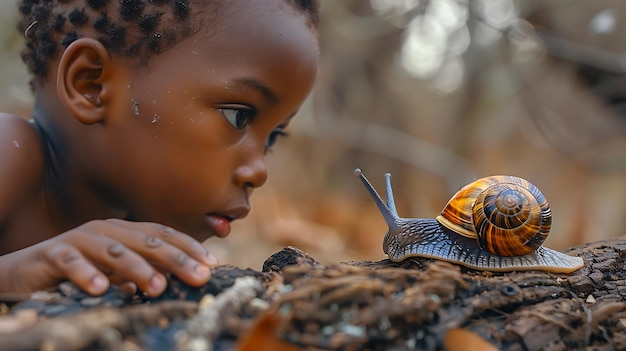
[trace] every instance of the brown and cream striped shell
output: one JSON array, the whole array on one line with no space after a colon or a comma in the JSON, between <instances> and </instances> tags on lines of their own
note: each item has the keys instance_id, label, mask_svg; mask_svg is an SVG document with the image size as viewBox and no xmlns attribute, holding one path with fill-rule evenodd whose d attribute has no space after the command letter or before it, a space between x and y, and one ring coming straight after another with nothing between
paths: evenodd
<instances>
[{"instance_id":1,"label":"brown and cream striped shell","mask_svg":"<svg viewBox=\"0 0 626 351\"><path fill-rule=\"evenodd\" d=\"M401 261L412 256L430 257L460 264L473 269L495 271L538 270L566 273L573 272L583 266L583 260L579 257L570 256L542 246L550 230L552 218L551 211L545 198L538 188L522 178L510 176L495 176L479 179L465 186L454 195L437 218L402 218L397 215L389 173L385 174L387 203L385 203L360 170L356 168L355 173L367 188L382 214L389 227L383 241L383 250L392 261Z\"/></svg>"},{"instance_id":2,"label":"brown and cream striped shell","mask_svg":"<svg viewBox=\"0 0 626 351\"><path fill-rule=\"evenodd\" d=\"M444 208L441 214L436 219L443 225L457 233L477 240L480 247L500 256L518 256L530 253L536 250L546 239L550 230L552 218L550 208L545 198L539 189L529 182L521 178L512 176L492 176L477 180L465 186L454 195Z\"/></svg>"}]
</instances>

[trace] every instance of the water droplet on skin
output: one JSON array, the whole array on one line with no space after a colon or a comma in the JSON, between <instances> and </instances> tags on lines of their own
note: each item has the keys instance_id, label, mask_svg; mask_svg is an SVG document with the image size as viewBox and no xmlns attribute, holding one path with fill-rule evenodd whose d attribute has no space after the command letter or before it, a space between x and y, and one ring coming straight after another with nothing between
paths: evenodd
<instances>
[{"instance_id":1,"label":"water droplet on skin","mask_svg":"<svg viewBox=\"0 0 626 351\"><path fill-rule=\"evenodd\" d=\"M155 123L158 121L159 117L157 114L154 114L154 115L151 122L152 123L154 124Z\"/></svg>"},{"instance_id":2,"label":"water droplet on skin","mask_svg":"<svg viewBox=\"0 0 626 351\"><path fill-rule=\"evenodd\" d=\"M13 143L16 148L20 148L20 144L17 140L13 140Z\"/></svg>"},{"instance_id":3,"label":"water droplet on skin","mask_svg":"<svg viewBox=\"0 0 626 351\"><path fill-rule=\"evenodd\" d=\"M128 84L127 87L128 88L130 89L132 86L132 84Z\"/></svg>"},{"instance_id":4,"label":"water droplet on skin","mask_svg":"<svg viewBox=\"0 0 626 351\"><path fill-rule=\"evenodd\" d=\"M134 115L139 116L139 106L140 102L133 99L131 99L132 107L132 108Z\"/></svg>"}]
</instances>

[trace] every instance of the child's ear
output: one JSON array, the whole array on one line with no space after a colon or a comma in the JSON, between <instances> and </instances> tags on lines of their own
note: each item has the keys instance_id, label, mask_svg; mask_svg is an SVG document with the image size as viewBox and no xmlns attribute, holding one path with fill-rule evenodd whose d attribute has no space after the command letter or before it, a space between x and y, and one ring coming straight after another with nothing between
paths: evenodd
<instances>
[{"instance_id":1,"label":"child's ear","mask_svg":"<svg viewBox=\"0 0 626 351\"><path fill-rule=\"evenodd\" d=\"M85 124L95 124L103 121L105 117L105 100L103 96L103 85L107 83L106 78L106 71L111 65L109 53L102 43L92 38L80 38L70 44L62 54L58 67L57 80L57 92L61 101L77 120Z\"/></svg>"}]
</instances>

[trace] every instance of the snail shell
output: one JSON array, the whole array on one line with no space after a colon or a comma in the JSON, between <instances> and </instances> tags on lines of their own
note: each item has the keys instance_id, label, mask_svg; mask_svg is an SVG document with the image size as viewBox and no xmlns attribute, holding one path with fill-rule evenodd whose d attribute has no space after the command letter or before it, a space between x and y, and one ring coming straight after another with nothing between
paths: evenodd
<instances>
[{"instance_id":1,"label":"snail shell","mask_svg":"<svg viewBox=\"0 0 626 351\"><path fill-rule=\"evenodd\" d=\"M526 180L511 176L495 176L483 178L467 185L454 195L436 219L422 218L400 218L396 211L389 173L385 174L387 203L385 203L358 167L354 172L361 180L372 196L389 227L383 242L383 250L391 261L398 262L412 256L430 257L460 264L473 269L495 271L538 270L562 273L570 273L584 266L582 258L570 256L542 246L549 232L551 224L551 211L545 198L539 189Z\"/></svg>"}]
</instances>

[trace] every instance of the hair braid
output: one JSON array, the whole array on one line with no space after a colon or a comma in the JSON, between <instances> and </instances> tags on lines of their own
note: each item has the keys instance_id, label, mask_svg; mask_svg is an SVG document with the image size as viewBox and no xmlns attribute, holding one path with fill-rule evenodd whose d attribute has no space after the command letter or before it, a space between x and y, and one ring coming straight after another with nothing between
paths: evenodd
<instances>
[{"instance_id":1,"label":"hair braid","mask_svg":"<svg viewBox=\"0 0 626 351\"><path fill-rule=\"evenodd\" d=\"M166 50L190 34L194 25L201 22L192 18L193 11L213 5L217 5L218 0L21 0L18 7L22 17L18 24L18 29L22 32L27 40L21 57L36 80L44 81L48 71L50 62L66 47L81 37L95 37L112 53L139 58L139 63L146 63L150 57ZM318 0L284 0L289 4L306 15L312 27L316 28L318 24Z\"/></svg>"}]
</instances>

